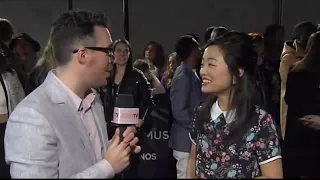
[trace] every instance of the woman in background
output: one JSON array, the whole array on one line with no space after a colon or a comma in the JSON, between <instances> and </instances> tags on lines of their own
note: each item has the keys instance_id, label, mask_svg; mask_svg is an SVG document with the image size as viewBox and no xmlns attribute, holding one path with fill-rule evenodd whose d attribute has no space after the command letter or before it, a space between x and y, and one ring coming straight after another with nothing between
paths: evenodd
<instances>
[{"instance_id":1,"label":"woman in background","mask_svg":"<svg viewBox=\"0 0 320 180\"><path fill-rule=\"evenodd\" d=\"M110 126L113 116L113 111L115 103L115 97L119 94L132 94L134 97L135 105L140 108L139 115L139 123L137 126L141 127L144 122L149 120L150 111L152 106L152 101L150 89L150 85L142 72L133 67L132 56L132 52L130 43L126 40L118 39L113 44L114 58L114 63L113 72L105 88L106 92L111 93L106 98L104 102L104 106L106 109L106 119L107 123L111 129L108 129L109 137L114 133L115 129Z\"/></svg>"},{"instance_id":2,"label":"woman in background","mask_svg":"<svg viewBox=\"0 0 320 180\"><path fill-rule=\"evenodd\" d=\"M161 44L157 42L152 41L150 42L149 42L144 50L144 58L148 60L150 62L151 66L151 71L160 81L164 70L164 68L163 70L165 63L164 50Z\"/></svg>"},{"instance_id":3,"label":"woman in background","mask_svg":"<svg viewBox=\"0 0 320 180\"><path fill-rule=\"evenodd\" d=\"M31 93L32 91L42 84L46 77L48 72L53 69L55 68L55 60L53 54L53 48L49 40L46 46L42 55L38 61L37 62L30 75L28 85L28 89L26 89L27 94Z\"/></svg>"},{"instance_id":4,"label":"woman in background","mask_svg":"<svg viewBox=\"0 0 320 180\"><path fill-rule=\"evenodd\" d=\"M144 74L151 86L151 95L154 96L159 95L157 94L162 94L166 93L165 89L156 76L151 72L150 68L150 64L147 60L141 59L139 59L135 61L133 65L134 67L135 68L139 70Z\"/></svg>"},{"instance_id":5,"label":"woman in background","mask_svg":"<svg viewBox=\"0 0 320 180\"><path fill-rule=\"evenodd\" d=\"M319 155L320 147L320 134L318 130L317 123L311 122L318 119L307 115L320 115L320 60L320 31L311 35L306 49L307 52L305 57L300 61L292 65L288 75L285 98L285 102L288 104L287 119L284 146L284 176L290 178L294 177L301 178L301 177L314 178L320 177L319 172L320 153Z\"/></svg>"},{"instance_id":6,"label":"woman in background","mask_svg":"<svg viewBox=\"0 0 320 180\"><path fill-rule=\"evenodd\" d=\"M170 93L170 90L172 82L173 77L175 73L176 68L180 65L181 61L181 60L177 54L178 53L174 52L170 54L169 57L166 71L165 71L163 76L161 80L161 84L163 85L165 89L168 94Z\"/></svg>"},{"instance_id":7,"label":"woman in background","mask_svg":"<svg viewBox=\"0 0 320 180\"><path fill-rule=\"evenodd\" d=\"M205 49L202 62L202 67L200 72L202 79L202 92L210 95L209 97L197 111L190 134L190 138L192 142L187 171L187 178L194 178L216 179L220 178L282 178L282 167L281 154L278 136L274 122L270 114L260 107L260 103L257 99L257 94L254 83L254 59L255 53L252 44L252 38L245 33L229 32L208 44Z\"/></svg>"},{"instance_id":8,"label":"woman in background","mask_svg":"<svg viewBox=\"0 0 320 180\"><path fill-rule=\"evenodd\" d=\"M116 127L111 123L113 118L113 112L115 105L115 100L118 94L129 94L133 95L134 99L134 105L139 108L139 122L140 123L136 124L138 131L136 135L139 139L139 143L141 144L144 138L144 134L149 132L152 126L152 120L149 116L153 106L153 102L150 90L150 86L146 78L141 71L138 70L133 67L132 56L132 52L130 43L127 40L119 39L114 42L112 47L114 56L114 63L113 72L109 80L107 85L100 92L100 96L102 100L104 108L109 138L112 138L112 134L114 134ZM138 178L138 174L139 154L135 155L133 154L130 156L131 160L131 164L128 168L123 174L125 178Z\"/></svg>"}]
</instances>

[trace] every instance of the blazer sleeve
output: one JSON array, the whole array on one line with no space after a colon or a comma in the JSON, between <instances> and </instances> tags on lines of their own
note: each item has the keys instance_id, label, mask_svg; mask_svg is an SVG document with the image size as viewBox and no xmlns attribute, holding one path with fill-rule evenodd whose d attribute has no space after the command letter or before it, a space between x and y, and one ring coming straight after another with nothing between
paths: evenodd
<instances>
[{"instance_id":1,"label":"blazer sleeve","mask_svg":"<svg viewBox=\"0 0 320 180\"><path fill-rule=\"evenodd\" d=\"M47 119L42 114L31 108L25 107L18 107L14 113L12 113L7 124L4 141L6 162L10 165L11 178L59 178L59 150L57 146L58 141L54 131ZM102 160L96 164L88 168L83 171L73 175L69 178L110 178L114 176L113 171L107 171L111 173L106 174L106 170L103 169Z\"/></svg>"},{"instance_id":2,"label":"blazer sleeve","mask_svg":"<svg viewBox=\"0 0 320 180\"><path fill-rule=\"evenodd\" d=\"M172 114L176 123L181 125L183 127L190 129L191 125L190 123L192 122L191 120L193 116L193 111L189 105L189 98L191 89L191 81L189 77L186 73L180 72L174 79L172 83L170 95Z\"/></svg>"}]
</instances>

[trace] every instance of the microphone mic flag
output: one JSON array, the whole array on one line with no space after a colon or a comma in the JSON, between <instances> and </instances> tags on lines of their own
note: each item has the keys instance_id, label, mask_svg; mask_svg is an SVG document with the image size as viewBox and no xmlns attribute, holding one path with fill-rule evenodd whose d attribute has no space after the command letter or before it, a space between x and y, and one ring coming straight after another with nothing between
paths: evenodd
<instances>
[{"instance_id":1,"label":"microphone mic flag","mask_svg":"<svg viewBox=\"0 0 320 180\"><path fill-rule=\"evenodd\" d=\"M123 139L123 134L126 128L129 126L133 125L138 124L139 120L139 108L135 107L133 95L129 94L118 94L115 100L115 105L114 110L112 123L118 128L120 129L120 134L121 142Z\"/></svg>"}]
</instances>

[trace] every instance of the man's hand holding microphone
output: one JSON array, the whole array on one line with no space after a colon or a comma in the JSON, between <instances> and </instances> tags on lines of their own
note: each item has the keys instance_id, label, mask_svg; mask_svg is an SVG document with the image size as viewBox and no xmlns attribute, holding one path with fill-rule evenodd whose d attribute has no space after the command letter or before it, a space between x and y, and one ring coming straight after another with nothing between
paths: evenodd
<instances>
[{"instance_id":1,"label":"man's hand holding microphone","mask_svg":"<svg viewBox=\"0 0 320 180\"><path fill-rule=\"evenodd\" d=\"M130 162L130 154L133 150L134 153L138 153L141 151L141 147L136 145L139 141L137 137L135 137L136 130L135 126L131 126L126 128L125 132L123 134L123 139L124 140L120 141L120 136L121 136L119 127L117 128L110 144L105 154L105 159L109 162L113 169L116 174L122 172L125 168L129 166Z\"/></svg>"},{"instance_id":2,"label":"man's hand holding microphone","mask_svg":"<svg viewBox=\"0 0 320 180\"><path fill-rule=\"evenodd\" d=\"M129 166L130 162L130 152L138 153L141 151L141 147L136 145L139 141L137 137L135 137L135 133L137 132L136 125L140 126L139 125L139 108L135 107L133 95L129 94L118 94L115 101L115 105L112 123L117 127L114 135L105 156L106 160L110 163L114 170L116 174L122 172L125 168Z\"/></svg>"}]
</instances>

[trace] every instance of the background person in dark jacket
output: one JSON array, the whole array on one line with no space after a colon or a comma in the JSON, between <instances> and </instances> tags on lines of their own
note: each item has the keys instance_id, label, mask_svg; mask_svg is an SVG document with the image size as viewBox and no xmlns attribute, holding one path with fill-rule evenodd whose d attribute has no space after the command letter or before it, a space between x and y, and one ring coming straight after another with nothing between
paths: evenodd
<instances>
[{"instance_id":1,"label":"background person in dark jacket","mask_svg":"<svg viewBox=\"0 0 320 180\"><path fill-rule=\"evenodd\" d=\"M139 107L139 124L136 125L141 128L140 129L136 136L138 136L140 145L143 141L144 133L148 133L150 131L152 124L152 118L151 120L150 115L153 105L150 89L150 85L146 78L140 70L133 68L132 56L132 52L130 43L126 40L119 39L113 43L114 57L114 64L112 72L111 78L108 82L108 85L100 91L100 95L103 102L109 137L111 138L115 131L115 127L111 123L113 116L113 112L115 104L115 97L119 94L132 94L134 97L134 102L136 107ZM132 157L131 163L132 162L128 169L124 173L124 178L138 178L138 173L139 155L132 154L131 159Z\"/></svg>"},{"instance_id":2,"label":"background person in dark jacket","mask_svg":"<svg viewBox=\"0 0 320 180\"><path fill-rule=\"evenodd\" d=\"M288 106L287 120L286 127L283 154L284 177L299 177L306 177L315 178L320 177L318 170L319 169L320 153L319 155L320 147L320 134L317 127L316 129L313 124L306 123L306 120L299 120L305 116L309 117L308 115L320 115L320 75L319 71L320 67L320 54L319 50L320 46L320 32L316 33L311 35L308 43L306 56L301 61L297 62L291 66L288 76L285 98L284 99Z\"/></svg>"},{"instance_id":3,"label":"background person in dark jacket","mask_svg":"<svg viewBox=\"0 0 320 180\"><path fill-rule=\"evenodd\" d=\"M14 33L12 24L8 20L0 18L0 70L1 82L0 86L1 90L0 103L0 147L0 178L10 178L10 170L9 166L5 163L4 140L4 135L7 123L8 118L10 114L14 109L19 102L24 98L24 93L16 71L14 71L15 57L12 51L8 47Z\"/></svg>"}]
</instances>

